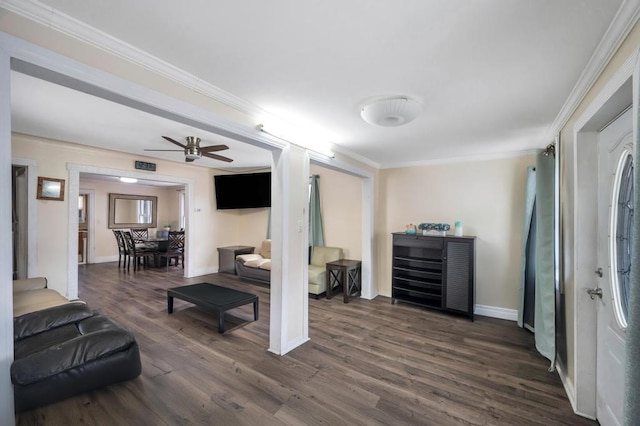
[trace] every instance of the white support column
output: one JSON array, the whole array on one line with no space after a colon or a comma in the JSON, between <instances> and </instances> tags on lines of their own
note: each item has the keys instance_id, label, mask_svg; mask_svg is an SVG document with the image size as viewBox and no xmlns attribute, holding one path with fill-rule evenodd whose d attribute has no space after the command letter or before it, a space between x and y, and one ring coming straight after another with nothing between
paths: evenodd
<instances>
[{"instance_id":1,"label":"white support column","mask_svg":"<svg viewBox=\"0 0 640 426\"><path fill-rule=\"evenodd\" d=\"M69 237L67 243L68 254L67 259L68 265L67 286L65 295L68 299L73 300L78 299L78 230L79 228L78 223L77 202L79 195L79 172L76 170L69 170L68 179L68 191L65 195L65 200L68 210L68 233Z\"/></svg>"},{"instance_id":2,"label":"white support column","mask_svg":"<svg viewBox=\"0 0 640 426\"><path fill-rule=\"evenodd\" d=\"M308 333L308 224L305 220L307 207L309 164L309 158L306 150L290 144L281 151L273 153L272 168L272 206L271 223L272 249L270 329L270 340L269 351L282 355L309 340Z\"/></svg>"},{"instance_id":3,"label":"white support column","mask_svg":"<svg viewBox=\"0 0 640 426\"><path fill-rule=\"evenodd\" d=\"M15 424L13 389L10 377L10 368L14 358L13 332L12 238L7 237L0 240L0 298L0 359L0 410L0 425L11 425ZM4 51L0 51L0 114L0 175L5 177L0 179L0 200L11 200L11 131L10 58ZM11 225L12 221L11 202L2 202L0 206L0 235L8 236L12 235Z\"/></svg>"},{"instance_id":4,"label":"white support column","mask_svg":"<svg viewBox=\"0 0 640 426\"><path fill-rule=\"evenodd\" d=\"M378 290L374 286L376 281L374 277L375 272L373 255L374 251L374 214L375 208L374 195L374 177L362 178L362 268L361 272L362 286L362 298L371 300L378 295Z\"/></svg>"}]
</instances>

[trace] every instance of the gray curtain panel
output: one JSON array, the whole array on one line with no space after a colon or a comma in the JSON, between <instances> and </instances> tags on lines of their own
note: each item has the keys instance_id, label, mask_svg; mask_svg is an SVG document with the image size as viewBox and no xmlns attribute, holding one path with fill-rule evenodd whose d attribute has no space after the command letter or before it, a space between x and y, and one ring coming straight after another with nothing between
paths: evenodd
<instances>
[{"instance_id":1,"label":"gray curtain panel","mask_svg":"<svg viewBox=\"0 0 640 426\"><path fill-rule=\"evenodd\" d=\"M526 263L527 261L527 244L536 195L536 172L534 167L530 166L527 170L527 180L525 192L525 208L523 232L522 257L521 262L521 273L519 291L519 295L518 318L517 322L519 327L523 327L523 321L525 294Z\"/></svg>"},{"instance_id":2,"label":"gray curtain panel","mask_svg":"<svg viewBox=\"0 0 640 426\"><path fill-rule=\"evenodd\" d=\"M555 262L554 244L555 174L555 158L554 154L546 155L541 151L536 158L536 246L535 251L536 259L535 272L536 276L535 289L535 343L538 351L551 361L551 369L555 366L556 349L555 338Z\"/></svg>"},{"instance_id":3,"label":"gray curtain panel","mask_svg":"<svg viewBox=\"0 0 640 426\"><path fill-rule=\"evenodd\" d=\"M624 413L625 425L637 425L640 418L640 300L640 256L640 232L638 232L638 222L640 215L634 214L632 229L632 239L631 243L632 257L630 277L630 289L628 317L628 324L626 334L625 394ZM640 212L640 169L635 163L640 157L640 143L638 139L638 132L636 132L635 141L633 204L634 212ZM636 123L640 122L638 115L639 109L635 108L635 117ZM635 102L639 101L636 87L634 88ZM636 86L636 80L633 85Z\"/></svg>"},{"instance_id":4,"label":"gray curtain panel","mask_svg":"<svg viewBox=\"0 0 640 426\"><path fill-rule=\"evenodd\" d=\"M324 233L320 202L319 183L320 175L312 175L310 178L310 189L309 212L309 244L311 247L316 246L324 246Z\"/></svg>"}]
</instances>

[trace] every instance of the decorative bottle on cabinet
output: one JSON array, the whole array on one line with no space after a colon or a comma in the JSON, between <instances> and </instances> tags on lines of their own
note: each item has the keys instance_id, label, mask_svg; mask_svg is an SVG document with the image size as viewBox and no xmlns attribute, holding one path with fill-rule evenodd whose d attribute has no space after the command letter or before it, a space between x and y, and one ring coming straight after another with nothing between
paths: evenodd
<instances>
[{"instance_id":1,"label":"decorative bottle on cabinet","mask_svg":"<svg viewBox=\"0 0 640 426\"><path fill-rule=\"evenodd\" d=\"M392 283L392 302L400 301L414 304L428 308L467 315L473 321L475 270L475 237L446 237L411 235L400 233L393 233Z\"/></svg>"}]
</instances>

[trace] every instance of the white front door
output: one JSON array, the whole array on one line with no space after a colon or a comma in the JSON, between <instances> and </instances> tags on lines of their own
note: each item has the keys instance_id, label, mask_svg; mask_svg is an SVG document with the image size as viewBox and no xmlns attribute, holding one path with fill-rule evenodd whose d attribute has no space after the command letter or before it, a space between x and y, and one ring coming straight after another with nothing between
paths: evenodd
<instances>
[{"instance_id":1,"label":"white front door","mask_svg":"<svg viewBox=\"0 0 640 426\"><path fill-rule=\"evenodd\" d=\"M595 269L594 281L601 292L601 297L592 293L597 312L597 327L596 416L602 426L622 425L624 392L625 338L626 321L625 292L629 285L630 235L633 204L633 160L632 113L628 110L599 133L598 142L598 264Z\"/></svg>"}]
</instances>

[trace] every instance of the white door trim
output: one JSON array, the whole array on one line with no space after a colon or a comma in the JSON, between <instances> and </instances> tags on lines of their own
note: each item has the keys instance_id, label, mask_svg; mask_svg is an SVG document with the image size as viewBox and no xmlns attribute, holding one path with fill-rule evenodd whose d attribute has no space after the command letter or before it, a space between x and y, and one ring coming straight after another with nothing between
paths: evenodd
<instances>
[{"instance_id":1,"label":"white door trim","mask_svg":"<svg viewBox=\"0 0 640 426\"><path fill-rule=\"evenodd\" d=\"M362 192L361 196L362 208L361 219L362 241L362 260L362 265L361 274L362 286L361 297L370 300L374 298L379 294L375 284L374 274L375 268L373 268L374 260L373 256L374 252L374 223L375 199L374 195L375 179L373 173L367 171L346 163L334 160L330 160L323 156L310 152L310 162L314 164L340 172L358 177L362 179Z\"/></svg>"},{"instance_id":2,"label":"white door trim","mask_svg":"<svg viewBox=\"0 0 640 426\"><path fill-rule=\"evenodd\" d=\"M15 424L13 388L11 381L10 369L14 356L13 310L12 259L12 243L11 238L3 238L0 242L0 273L4 278L0 280L0 331L0 396L0 424L11 425ZM6 178L11 175L11 101L10 96L0 96L0 169ZM11 235L11 224L12 220L11 203L12 196L10 179L0 179L0 186L0 217L0 235ZM10 56L0 45L0 93L6 94L10 92L11 81L10 70Z\"/></svg>"},{"instance_id":3,"label":"white door trim","mask_svg":"<svg viewBox=\"0 0 640 426\"><path fill-rule=\"evenodd\" d=\"M574 147L573 157L574 171L573 177L574 185L574 260L571 266L574 279L573 299L574 325L574 349L573 354L574 384L565 373L562 379L574 410L578 414L594 419L596 415L596 333L596 316L595 305L586 293L586 289L594 286L594 272L593 267L597 261L596 245L597 211L593 206L597 205L596 182L592 167L596 164L597 142L597 130L589 125L615 96L619 89L633 77L634 93L637 85L639 51L636 50L606 84L577 120L573 127ZM634 117L637 113L637 106L633 96ZM634 136L638 130L634 121Z\"/></svg>"},{"instance_id":4,"label":"white door trim","mask_svg":"<svg viewBox=\"0 0 640 426\"><path fill-rule=\"evenodd\" d=\"M163 182L169 182L184 185L186 194L185 203L187 228L185 230L185 277L191 277L196 274L190 257L193 252L192 243L195 232L189 225L194 204L194 190L195 182L191 179L177 177L173 176L143 173L129 170L123 170L80 164L68 163L67 168L69 175L68 195L70 202L77 199L81 192L87 191L79 189L79 179L80 173L87 173L111 176L119 176ZM68 214L68 248L69 252L68 263L68 277L67 298L72 299L78 299L78 266L77 261L78 243L77 239L78 227L77 210L69 207Z\"/></svg>"},{"instance_id":5,"label":"white door trim","mask_svg":"<svg viewBox=\"0 0 640 426\"><path fill-rule=\"evenodd\" d=\"M38 205L36 197L37 189L38 166L36 161L32 159L13 157L12 164L26 167L28 176L28 198L27 202L28 206L27 221L28 232L27 241L28 248L27 275L30 278L38 276L38 262L37 249L38 227Z\"/></svg>"},{"instance_id":6,"label":"white door trim","mask_svg":"<svg viewBox=\"0 0 640 426\"><path fill-rule=\"evenodd\" d=\"M88 225L88 245L85 247L86 251L86 257L84 260L84 264L91 264L95 263L95 190L91 189L80 189L79 192L80 195L86 194L87 196L88 211L89 213L87 217Z\"/></svg>"}]
</instances>

